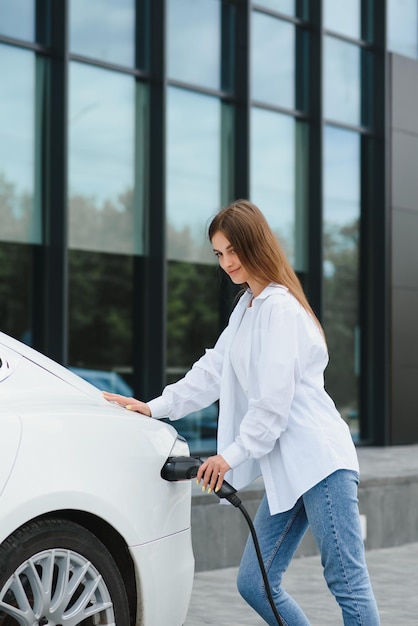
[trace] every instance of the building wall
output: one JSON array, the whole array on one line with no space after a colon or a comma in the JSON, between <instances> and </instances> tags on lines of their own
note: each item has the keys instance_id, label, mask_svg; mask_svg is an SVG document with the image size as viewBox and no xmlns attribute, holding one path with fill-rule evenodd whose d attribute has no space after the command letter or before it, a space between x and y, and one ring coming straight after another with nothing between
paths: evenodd
<instances>
[{"instance_id":1,"label":"building wall","mask_svg":"<svg viewBox=\"0 0 418 626\"><path fill-rule=\"evenodd\" d=\"M160 393L162 386L177 379L212 344L227 321L234 297L225 283L219 288L215 259L206 238L206 224L216 210L234 198L248 197L262 208L301 279L311 303L323 322L331 359L326 372L326 387L358 442L380 445L417 440L417 425L413 423L417 336L413 334L417 305L416 249L413 235L417 226L415 169L418 135L414 103L418 100L416 61L392 56L394 86L391 117L386 115L386 49L418 57L417 7L394 0L363 0L351 3L282 1L262 0L157 0L24 2L0 2L0 236L0 328L65 365L79 368L91 379L97 370L122 377L134 394L148 399ZM216 423L213 406L209 414L179 425L197 453L214 451ZM387 224L386 165L383 143L392 151L392 228ZM388 328L387 286L390 281L392 328ZM388 344L392 345L391 380L387 384ZM390 241L393 247L393 276L388 278ZM396 417L389 433L389 411Z\"/></svg>"},{"instance_id":2,"label":"building wall","mask_svg":"<svg viewBox=\"0 0 418 626\"><path fill-rule=\"evenodd\" d=\"M391 96L390 117L390 153L391 187L390 204L391 230L391 282L390 289L391 313L391 444L413 443L418 441L418 242L417 238L418 226L418 61L391 53L389 62L390 74L389 88Z\"/></svg>"}]
</instances>

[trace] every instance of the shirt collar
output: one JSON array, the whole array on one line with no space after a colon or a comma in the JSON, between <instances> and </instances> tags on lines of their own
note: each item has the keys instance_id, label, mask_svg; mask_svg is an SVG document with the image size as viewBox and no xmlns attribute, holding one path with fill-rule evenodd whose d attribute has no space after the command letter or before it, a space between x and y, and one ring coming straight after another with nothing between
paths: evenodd
<instances>
[{"instance_id":1,"label":"shirt collar","mask_svg":"<svg viewBox=\"0 0 418 626\"><path fill-rule=\"evenodd\" d=\"M275 283L271 283L264 288L264 290L253 300L255 301L259 300L263 300L270 296L270 295L274 295L279 293L284 294L288 292L288 288L282 285ZM248 299L253 298L252 293L250 289L247 289L247 294L249 294Z\"/></svg>"}]
</instances>

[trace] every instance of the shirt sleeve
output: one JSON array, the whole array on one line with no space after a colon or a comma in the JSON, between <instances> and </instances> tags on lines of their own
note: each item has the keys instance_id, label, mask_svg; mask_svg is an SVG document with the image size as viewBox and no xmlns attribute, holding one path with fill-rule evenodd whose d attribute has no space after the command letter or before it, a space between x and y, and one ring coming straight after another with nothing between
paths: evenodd
<instances>
[{"instance_id":1,"label":"shirt sleeve","mask_svg":"<svg viewBox=\"0 0 418 626\"><path fill-rule=\"evenodd\" d=\"M214 347L206 350L204 355L198 360L184 377L175 383L169 385L163 390L162 395L148 402L152 417L158 418L168 417L172 420L178 419L190 413L208 406L219 399L221 375L228 328L226 328L220 336Z\"/></svg>"},{"instance_id":2,"label":"shirt sleeve","mask_svg":"<svg viewBox=\"0 0 418 626\"><path fill-rule=\"evenodd\" d=\"M278 305L267 308L267 312L260 313L260 323L254 328L252 338L252 348L249 367L248 410L241 422L238 436L225 450L219 452L233 469L250 457L258 459L266 455L272 450L280 436L286 429L296 386L301 379L310 357L312 346L320 341L319 332L313 321L303 309L296 307L284 308Z\"/></svg>"}]
</instances>

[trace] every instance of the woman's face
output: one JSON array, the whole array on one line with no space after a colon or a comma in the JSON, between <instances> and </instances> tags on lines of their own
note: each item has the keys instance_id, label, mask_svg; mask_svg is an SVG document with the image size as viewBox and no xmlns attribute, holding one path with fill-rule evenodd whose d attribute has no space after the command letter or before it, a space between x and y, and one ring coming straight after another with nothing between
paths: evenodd
<instances>
[{"instance_id":1,"label":"woman's face","mask_svg":"<svg viewBox=\"0 0 418 626\"><path fill-rule=\"evenodd\" d=\"M238 256L229 241L222 232L218 231L213 236L211 241L214 252L218 259L220 267L226 272L234 283L237 284L251 283L251 277L247 270L243 266Z\"/></svg>"}]
</instances>

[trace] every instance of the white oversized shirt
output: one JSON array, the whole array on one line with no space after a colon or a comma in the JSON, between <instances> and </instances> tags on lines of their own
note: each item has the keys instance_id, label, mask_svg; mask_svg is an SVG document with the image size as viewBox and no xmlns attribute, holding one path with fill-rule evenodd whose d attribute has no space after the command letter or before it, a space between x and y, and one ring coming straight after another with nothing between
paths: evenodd
<instances>
[{"instance_id":1,"label":"white oversized shirt","mask_svg":"<svg viewBox=\"0 0 418 626\"><path fill-rule=\"evenodd\" d=\"M153 417L168 417L174 421L219 399L218 452L232 468L225 478L238 490L247 485L262 473L271 514L289 510L300 496L327 476L339 469L359 470L356 451L348 428L324 388L323 372L328 362L327 348L321 332L313 319L285 287L271 283L252 302L252 327L248 340L250 347L247 384L246 390L239 384L230 357L231 346L251 297L250 291L244 293L231 315L228 325L213 348L206 351L182 380L166 387L160 397L148 402Z\"/></svg>"},{"instance_id":2,"label":"white oversized shirt","mask_svg":"<svg viewBox=\"0 0 418 626\"><path fill-rule=\"evenodd\" d=\"M230 355L231 363L238 381L247 396L248 384L248 379L250 363L251 347L250 341L252 328L253 316L253 307L247 307L243 315L237 331L231 344Z\"/></svg>"}]
</instances>

